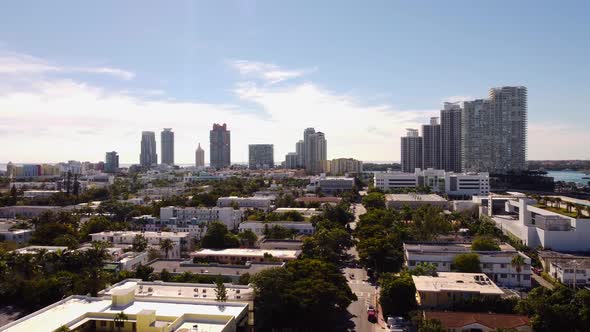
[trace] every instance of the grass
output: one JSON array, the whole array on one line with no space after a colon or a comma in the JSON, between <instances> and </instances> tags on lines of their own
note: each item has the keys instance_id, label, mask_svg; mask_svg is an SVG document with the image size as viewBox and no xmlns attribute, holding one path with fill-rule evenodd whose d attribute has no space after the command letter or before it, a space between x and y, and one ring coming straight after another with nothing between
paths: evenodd
<instances>
[{"instance_id":1,"label":"grass","mask_svg":"<svg viewBox=\"0 0 590 332\"><path fill-rule=\"evenodd\" d=\"M578 215L574 208L573 210L572 208L572 212L568 212L567 209L560 208L547 206L546 205L536 204L535 207L538 207L543 209L549 211L573 218L577 218Z\"/></svg>"}]
</instances>

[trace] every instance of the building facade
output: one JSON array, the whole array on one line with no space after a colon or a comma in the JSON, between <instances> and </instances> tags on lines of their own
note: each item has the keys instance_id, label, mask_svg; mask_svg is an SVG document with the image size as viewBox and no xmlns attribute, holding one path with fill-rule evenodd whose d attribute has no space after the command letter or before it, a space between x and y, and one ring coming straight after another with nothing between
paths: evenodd
<instances>
[{"instance_id":1,"label":"building facade","mask_svg":"<svg viewBox=\"0 0 590 332\"><path fill-rule=\"evenodd\" d=\"M363 162L352 158L337 158L339 159L334 159L330 161L330 174L335 175L344 175L349 173L353 173L357 174L363 171Z\"/></svg>"},{"instance_id":2,"label":"building facade","mask_svg":"<svg viewBox=\"0 0 590 332\"><path fill-rule=\"evenodd\" d=\"M117 152L115 151L111 151L113 152L107 152L105 158L105 162L104 171L108 173L112 173L116 172L119 168L119 156Z\"/></svg>"},{"instance_id":3,"label":"building facade","mask_svg":"<svg viewBox=\"0 0 590 332\"><path fill-rule=\"evenodd\" d=\"M466 171L480 171L503 174L512 171L520 171L526 169L527 104L527 87L517 86L519 87L503 87L490 89L489 99L480 99L463 103L462 120L462 168Z\"/></svg>"},{"instance_id":4,"label":"building facade","mask_svg":"<svg viewBox=\"0 0 590 332\"><path fill-rule=\"evenodd\" d=\"M441 169L452 172L458 173L462 171L461 129L461 116L462 112L461 107L458 103L450 103L446 102L443 109L440 113L441 119Z\"/></svg>"},{"instance_id":5,"label":"building facade","mask_svg":"<svg viewBox=\"0 0 590 332\"><path fill-rule=\"evenodd\" d=\"M442 150L441 149L441 126L438 121L438 118L432 117L430 120L430 124L422 126L423 144L423 164L421 168L424 169L431 168L436 169L440 169L441 167Z\"/></svg>"},{"instance_id":6,"label":"building facade","mask_svg":"<svg viewBox=\"0 0 590 332\"><path fill-rule=\"evenodd\" d=\"M200 143L199 143L195 153L195 165L197 169L201 169L205 167L205 161L204 157L205 153L203 149L201 147Z\"/></svg>"},{"instance_id":7,"label":"building facade","mask_svg":"<svg viewBox=\"0 0 590 332\"><path fill-rule=\"evenodd\" d=\"M407 133L406 137L401 137L401 167L403 172L412 173L414 172L416 168L423 168L423 138L419 136L418 129L407 129Z\"/></svg>"},{"instance_id":8,"label":"building facade","mask_svg":"<svg viewBox=\"0 0 590 332\"><path fill-rule=\"evenodd\" d=\"M174 137L174 133L171 128L165 128L161 133L161 152L162 164L170 165L174 165L174 143L175 145Z\"/></svg>"},{"instance_id":9,"label":"building facade","mask_svg":"<svg viewBox=\"0 0 590 332\"><path fill-rule=\"evenodd\" d=\"M210 163L211 167L219 169L224 168L231 166L231 139L230 132L227 128L227 125L224 123L223 125L215 124L214 123L213 128L210 132Z\"/></svg>"},{"instance_id":10,"label":"building facade","mask_svg":"<svg viewBox=\"0 0 590 332\"><path fill-rule=\"evenodd\" d=\"M292 153L288 153L285 157L285 168L288 169L297 169L299 166L299 156L297 153L291 152Z\"/></svg>"},{"instance_id":11,"label":"building facade","mask_svg":"<svg viewBox=\"0 0 590 332\"><path fill-rule=\"evenodd\" d=\"M249 144L249 169L269 169L274 168L274 144Z\"/></svg>"},{"instance_id":12,"label":"building facade","mask_svg":"<svg viewBox=\"0 0 590 332\"><path fill-rule=\"evenodd\" d=\"M315 132L315 128L307 128L304 132L304 147L305 153L304 162L306 171L310 174L318 174L323 171L322 167L322 163L327 160L327 141L323 132Z\"/></svg>"},{"instance_id":13,"label":"building facade","mask_svg":"<svg viewBox=\"0 0 590 332\"><path fill-rule=\"evenodd\" d=\"M157 157L156 146L155 133L151 131L143 131L142 134L141 144L140 161L140 165L143 167L150 167L157 164Z\"/></svg>"}]
</instances>

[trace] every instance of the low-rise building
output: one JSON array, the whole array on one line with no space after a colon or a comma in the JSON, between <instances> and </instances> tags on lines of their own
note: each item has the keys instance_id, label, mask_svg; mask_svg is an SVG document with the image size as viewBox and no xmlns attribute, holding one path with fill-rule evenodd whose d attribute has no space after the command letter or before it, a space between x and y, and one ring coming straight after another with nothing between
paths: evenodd
<instances>
[{"instance_id":1,"label":"low-rise building","mask_svg":"<svg viewBox=\"0 0 590 332\"><path fill-rule=\"evenodd\" d=\"M192 261L174 260L156 260L148 265L154 269L154 272L159 273L164 269L172 274L180 274L186 272L207 276L219 276L230 279L235 283L239 282L240 277L246 274L252 276L267 269L284 266L284 262L275 262L253 263L248 262L244 264L219 264L215 263L203 264L193 263Z\"/></svg>"},{"instance_id":2,"label":"low-rise building","mask_svg":"<svg viewBox=\"0 0 590 332\"><path fill-rule=\"evenodd\" d=\"M216 262L228 264L244 264L247 262L265 262L280 261L285 262L297 259L301 252L297 250L281 250L259 249L251 249L231 248L218 250L210 249L203 249L191 253L190 255L195 261Z\"/></svg>"},{"instance_id":3,"label":"low-rise building","mask_svg":"<svg viewBox=\"0 0 590 332\"><path fill-rule=\"evenodd\" d=\"M126 252L121 248L113 247L115 248L107 248L111 258L104 263L117 271L132 271L136 269L139 265L146 265L149 260L147 252L136 252L130 251Z\"/></svg>"},{"instance_id":4,"label":"low-rise building","mask_svg":"<svg viewBox=\"0 0 590 332\"><path fill-rule=\"evenodd\" d=\"M519 198L506 200L504 214L493 215L492 219L503 232L519 239L526 245L532 248L540 247L550 250L566 252L585 252L590 251L590 241L586 240L590 237L590 217L574 217L550 210L536 204L535 200L527 198Z\"/></svg>"},{"instance_id":5,"label":"low-rise building","mask_svg":"<svg viewBox=\"0 0 590 332\"><path fill-rule=\"evenodd\" d=\"M274 198L270 197L257 196L253 197L239 197L232 196L228 197L220 197L217 202L217 207L223 208L226 207L232 207L236 206L239 208L246 208L259 209L265 211L271 210Z\"/></svg>"},{"instance_id":6,"label":"low-rise building","mask_svg":"<svg viewBox=\"0 0 590 332\"><path fill-rule=\"evenodd\" d=\"M249 317L251 300L241 300L242 296L251 297L252 289L247 286L227 285L228 293L228 301L221 304L215 301L215 284L188 284L153 282L142 282L141 280L127 279L101 292L95 297L73 295L0 328L1 331L9 332L54 331L64 325L73 331L112 331L163 332L206 331L235 332L253 325L253 317ZM115 323L115 317L122 312L128 318L120 323Z\"/></svg>"},{"instance_id":7,"label":"low-rise building","mask_svg":"<svg viewBox=\"0 0 590 332\"><path fill-rule=\"evenodd\" d=\"M52 206L8 206L4 207L0 207L0 218L15 218L19 216L26 218L32 218L37 217L44 213L48 211L56 213L61 211L70 210L72 209L68 207Z\"/></svg>"},{"instance_id":8,"label":"low-rise building","mask_svg":"<svg viewBox=\"0 0 590 332\"><path fill-rule=\"evenodd\" d=\"M32 236L33 230L31 229L5 229L0 231L0 242L5 241L10 241L15 242L19 244L29 242Z\"/></svg>"},{"instance_id":9,"label":"low-rise building","mask_svg":"<svg viewBox=\"0 0 590 332\"><path fill-rule=\"evenodd\" d=\"M143 236L147 240L149 247L158 248L161 250L161 254L167 258L180 258L182 252L189 250L190 242L189 233L185 232L150 232L128 231L109 231L90 234L92 241L105 241L114 244L132 244L136 236L139 235ZM172 240L172 248L167 250L160 248L160 243L166 239Z\"/></svg>"},{"instance_id":10,"label":"low-rise building","mask_svg":"<svg viewBox=\"0 0 590 332\"><path fill-rule=\"evenodd\" d=\"M386 206L387 208L400 209L405 206L415 209L425 205L429 205L441 208L442 209L449 209L450 205L449 201L442 197L436 194L426 194L409 193L405 194L385 194Z\"/></svg>"},{"instance_id":11,"label":"low-rise building","mask_svg":"<svg viewBox=\"0 0 590 332\"><path fill-rule=\"evenodd\" d=\"M502 297L504 293L491 279L484 274L480 273L466 273L442 272L435 276L412 276L416 288L418 305L422 308L446 308L451 306L454 302L468 299L475 296L479 297L498 298Z\"/></svg>"},{"instance_id":12,"label":"low-rise building","mask_svg":"<svg viewBox=\"0 0 590 332\"><path fill-rule=\"evenodd\" d=\"M259 242L259 246L261 249L284 250L301 250L303 245L303 241L299 240L281 239L268 239L264 238Z\"/></svg>"},{"instance_id":13,"label":"low-rise building","mask_svg":"<svg viewBox=\"0 0 590 332\"><path fill-rule=\"evenodd\" d=\"M60 192L59 190L25 190L23 193L23 197L27 199L46 198L48 198Z\"/></svg>"},{"instance_id":14,"label":"low-rise building","mask_svg":"<svg viewBox=\"0 0 590 332\"><path fill-rule=\"evenodd\" d=\"M305 217L310 217L320 215L324 213L320 210L315 208L278 208L273 211L273 212L280 213L297 212L304 216Z\"/></svg>"},{"instance_id":15,"label":"low-rise building","mask_svg":"<svg viewBox=\"0 0 590 332\"><path fill-rule=\"evenodd\" d=\"M132 222L134 229L140 230L144 232L160 232L164 231L173 232L188 232L190 237L199 240L203 237L207 230L208 221L198 221L197 219L185 220L179 220L175 218L167 219L162 219L154 217L150 215L142 215L144 216L133 217Z\"/></svg>"},{"instance_id":16,"label":"low-rise building","mask_svg":"<svg viewBox=\"0 0 590 332\"><path fill-rule=\"evenodd\" d=\"M169 198L174 196L178 196L183 194L185 190L184 187L172 186L174 187L157 187L141 189L138 191L137 195L141 197L147 197L153 200L160 200Z\"/></svg>"},{"instance_id":17,"label":"low-rise building","mask_svg":"<svg viewBox=\"0 0 590 332\"><path fill-rule=\"evenodd\" d=\"M581 261L573 260L555 260L550 263L548 273L549 275L563 284L570 286L585 286L590 284L590 260L586 259Z\"/></svg>"},{"instance_id":18,"label":"low-rise building","mask_svg":"<svg viewBox=\"0 0 590 332\"><path fill-rule=\"evenodd\" d=\"M302 197L295 198L295 202L299 203L308 204L314 204L325 205L323 204L335 205L339 204L342 200L342 198L340 197L336 197L330 196L326 197L312 196L306 196Z\"/></svg>"},{"instance_id":19,"label":"low-rise building","mask_svg":"<svg viewBox=\"0 0 590 332\"><path fill-rule=\"evenodd\" d=\"M440 193L455 197L469 197L475 195L488 195L490 190L489 173L459 173L447 172L443 170L433 169L429 168L424 170L416 169L415 173L393 172L375 172L374 179L374 186L381 190L393 190L409 188L425 187L429 187L433 192Z\"/></svg>"},{"instance_id":20,"label":"low-rise building","mask_svg":"<svg viewBox=\"0 0 590 332\"><path fill-rule=\"evenodd\" d=\"M14 253L26 255L24 254L36 254L42 251L49 253L68 250L68 248L63 246L28 246L26 247L20 248L13 251Z\"/></svg>"},{"instance_id":21,"label":"low-rise building","mask_svg":"<svg viewBox=\"0 0 590 332\"><path fill-rule=\"evenodd\" d=\"M472 251L470 243L427 242L413 242L411 243L404 243L405 266L410 270L415 269L418 264L425 263L429 263L435 265L438 272L450 272L452 262L457 255L468 253L476 253L479 257L481 269L490 279L499 284L510 287L518 287L531 288L531 259L508 244L499 244L500 251ZM512 265L512 261L515 256L521 256L524 261L524 265L517 267Z\"/></svg>"},{"instance_id":22,"label":"low-rise building","mask_svg":"<svg viewBox=\"0 0 590 332\"><path fill-rule=\"evenodd\" d=\"M227 226L231 230L235 230L243 219L245 213L241 210L230 207L218 207L206 208L184 207L186 208L170 206L160 208L160 219L165 220L175 220L183 222L186 221L193 221L193 219L198 223L203 222L210 223L208 222L219 221Z\"/></svg>"},{"instance_id":23,"label":"low-rise building","mask_svg":"<svg viewBox=\"0 0 590 332\"><path fill-rule=\"evenodd\" d=\"M249 230L260 236L264 234L265 230L269 229L273 227L278 226L286 228L291 230L297 234L311 235L315 232L315 228L312 223L308 222L300 221L302 222L284 221L264 222L262 221L245 221L238 226L240 232Z\"/></svg>"},{"instance_id":24,"label":"low-rise building","mask_svg":"<svg viewBox=\"0 0 590 332\"><path fill-rule=\"evenodd\" d=\"M308 192L317 192L318 190L325 194L332 195L349 191L352 191L354 187L354 178L348 177L344 177L328 176L323 175L310 179L310 184L305 187Z\"/></svg>"},{"instance_id":25,"label":"low-rise building","mask_svg":"<svg viewBox=\"0 0 590 332\"><path fill-rule=\"evenodd\" d=\"M444 331L451 332L477 331L484 332L493 332L500 329L511 330L522 332L531 332L533 331L528 317L520 315L488 313L468 312L434 311L425 311L422 318L429 320L435 320L440 322Z\"/></svg>"}]
</instances>

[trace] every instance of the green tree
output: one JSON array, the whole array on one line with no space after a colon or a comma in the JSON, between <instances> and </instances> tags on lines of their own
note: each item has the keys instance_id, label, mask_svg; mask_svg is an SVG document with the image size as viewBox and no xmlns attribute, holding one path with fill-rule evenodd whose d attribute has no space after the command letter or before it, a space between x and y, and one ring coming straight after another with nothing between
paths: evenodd
<instances>
[{"instance_id":1,"label":"green tree","mask_svg":"<svg viewBox=\"0 0 590 332\"><path fill-rule=\"evenodd\" d=\"M475 251L498 251L501 249L500 248L496 241L492 237L486 236L478 236L473 240L472 245L472 250Z\"/></svg>"},{"instance_id":2,"label":"green tree","mask_svg":"<svg viewBox=\"0 0 590 332\"><path fill-rule=\"evenodd\" d=\"M173 249L174 248L174 244L172 240L168 238L162 240L158 243L162 251L163 249L165 253L165 258L168 258L169 251Z\"/></svg>"},{"instance_id":3,"label":"green tree","mask_svg":"<svg viewBox=\"0 0 590 332\"><path fill-rule=\"evenodd\" d=\"M215 291L216 297L216 301L221 302L226 302L228 297L227 294L227 290L224 284L222 279L218 278L215 283L216 285Z\"/></svg>"},{"instance_id":4,"label":"green tree","mask_svg":"<svg viewBox=\"0 0 590 332\"><path fill-rule=\"evenodd\" d=\"M124 326L125 322L129 319L127 315L122 311L118 313L117 313L114 318L114 323L117 328L118 331L122 331L121 330Z\"/></svg>"},{"instance_id":5,"label":"green tree","mask_svg":"<svg viewBox=\"0 0 590 332\"><path fill-rule=\"evenodd\" d=\"M245 273L239 276L238 284L243 285L247 285L249 284L251 279L251 275L249 273Z\"/></svg>"},{"instance_id":6,"label":"green tree","mask_svg":"<svg viewBox=\"0 0 590 332\"><path fill-rule=\"evenodd\" d=\"M517 273L517 278L518 284L520 287L521 278L521 274L523 266L525 266L526 263L524 258L519 253L512 258L511 262L511 266L515 269Z\"/></svg>"},{"instance_id":7,"label":"green tree","mask_svg":"<svg viewBox=\"0 0 590 332\"><path fill-rule=\"evenodd\" d=\"M420 276L437 276L437 268L434 264L430 263L418 263L410 272L411 275Z\"/></svg>"},{"instance_id":8,"label":"green tree","mask_svg":"<svg viewBox=\"0 0 590 332\"><path fill-rule=\"evenodd\" d=\"M403 273L399 275L395 275L391 273L384 273L380 279L381 288L380 297L380 302L384 316L394 315L403 316L407 316L409 312L416 308L416 289L413 281L411 275L407 273Z\"/></svg>"},{"instance_id":9,"label":"green tree","mask_svg":"<svg viewBox=\"0 0 590 332\"><path fill-rule=\"evenodd\" d=\"M271 227L265 227L263 231L264 236L269 239L289 239L293 237L294 233L294 231L292 230L279 225L274 225Z\"/></svg>"},{"instance_id":10,"label":"green tree","mask_svg":"<svg viewBox=\"0 0 590 332\"><path fill-rule=\"evenodd\" d=\"M442 326L441 322L439 320L433 319L426 319L422 321L421 320L418 330L418 332L444 332L445 330Z\"/></svg>"},{"instance_id":11,"label":"green tree","mask_svg":"<svg viewBox=\"0 0 590 332\"><path fill-rule=\"evenodd\" d=\"M372 192L362 197L362 203L366 209L381 209L385 208L385 198L384 194L377 192Z\"/></svg>"},{"instance_id":12,"label":"green tree","mask_svg":"<svg viewBox=\"0 0 590 332\"><path fill-rule=\"evenodd\" d=\"M136 277L143 280L144 281L148 281L152 279L152 274L154 270L154 268L148 265L145 265L139 264L135 271L135 277Z\"/></svg>"},{"instance_id":13,"label":"green tree","mask_svg":"<svg viewBox=\"0 0 590 332\"><path fill-rule=\"evenodd\" d=\"M453 260L453 264L452 266L454 270L458 272L471 273L477 273L481 272L481 268L480 264L479 255L475 253L466 253L464 254L460 254L456 256Z\"/></svg>"},{"instance_id":14,"label":"green tree","mask_svg":"<svg viewBox=\"0 0 590 332\"><path fill-rule=\"evenodd\" d=\"M70 332L71 330L68 326L64 325L61 326L53 331L54 332Z\"/></svg>"},{"instance_id":15,"label":"green tree","mask_svg":"<svg viewBox=\"0 0 590 332\"><path fill-rule=\"evenodd\" d=\"M172 274L166 269L162 269L162 271L160 273L160 280L167 282L171 280L172 278Z\"/></svg>"},{"instance_id":16,"label":"green tree","mask_svg":"<svg viewBox=\"0 0 590 332\"><path fill-rule=\"evenodd\" d=\"M258 239L257 235L252 231L248 229L241 232L236 235L239 239L241 244L247 247L253 247L255 246Z\"/></svg>"},{"instance_id":17,"label":"green tree","mask_svg":"<svg viewBox=\"0 0 590 332\"><path fill-rule=\"evenodd\" d=\"M203 238L200 245L204 248L217 249L221 249L235 247L239 247L240 242L238 238L233 234L228 231L227 226L220 222L213 222L208 225L207 231Z\"/></svg>"},{"instance_id":18,"label":"green tree","mask_svg":"<svg viewBox=\"0 0 590 332\"><path fill-rule=\"evenodd\" d=\"M141 252L145 251L148 245L148 242L146 238L142 235L141 234L137 234L134 238L132 242L132 250L135 252Z\"/></svg>"}]
</instances>

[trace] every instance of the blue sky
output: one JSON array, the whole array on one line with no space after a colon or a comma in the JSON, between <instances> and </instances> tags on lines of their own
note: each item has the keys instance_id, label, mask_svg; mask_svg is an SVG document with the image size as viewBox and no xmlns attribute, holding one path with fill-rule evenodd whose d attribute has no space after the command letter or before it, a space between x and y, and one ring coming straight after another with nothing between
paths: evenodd
<instances>
[{"instance_id":1,"label":"blue sky","mask_svg":"<svg viewBox=\"0 0 590 332\"><path fill-rule=\"evenodd\" d=\"M582 1L289 1L103 1L91 3L75 1L44 2L21 1L4 4L0 16L0 140L6 143L0 153L0 162L60 161L66 159L101 160L106 150L118 150L124 162L138 162L140 130L158 130L172 126L177 134L177 162L192 163L197 142L208 145L208 130L213 122L227 122L233 134L232 160L247 160L247 143L275 143L275 160L293 150L305 127L312 126L327 133L329 157L355 157L366 160L399 160L399 137L407 127L416 127L438 113L443 101L485 97L490 86L525 85L529 88L529 159L590 158L587 127L590 98L589 3Z\"/></svg>"}]
</instances>

